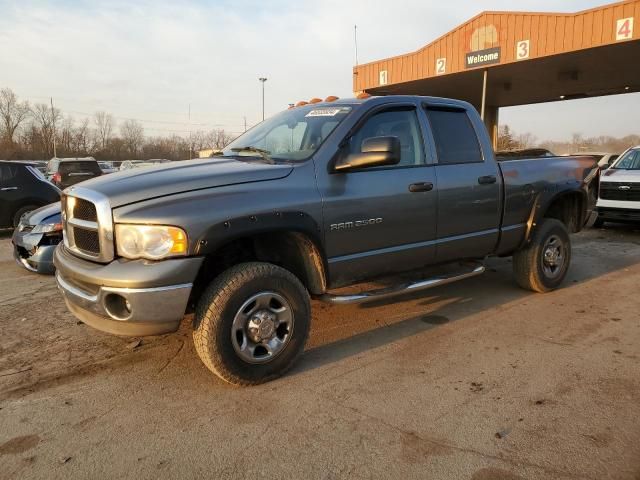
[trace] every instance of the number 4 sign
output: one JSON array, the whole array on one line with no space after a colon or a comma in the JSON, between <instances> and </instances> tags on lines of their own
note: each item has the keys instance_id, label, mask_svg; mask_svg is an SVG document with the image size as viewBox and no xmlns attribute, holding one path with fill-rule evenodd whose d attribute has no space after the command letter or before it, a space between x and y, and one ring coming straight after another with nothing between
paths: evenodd
<instances>
[{"instance_id":1,"label":"number 4 sign","mask_svg":"<svg viewBox=\"0 0 640 480\"><path fill-rule=\"evenodd\" d=\"M633 35L633 24L634 18L630 16L629 18L625 18L617 20L616 29L616 41L632 39Z\"/></svg>"}]
</instances>

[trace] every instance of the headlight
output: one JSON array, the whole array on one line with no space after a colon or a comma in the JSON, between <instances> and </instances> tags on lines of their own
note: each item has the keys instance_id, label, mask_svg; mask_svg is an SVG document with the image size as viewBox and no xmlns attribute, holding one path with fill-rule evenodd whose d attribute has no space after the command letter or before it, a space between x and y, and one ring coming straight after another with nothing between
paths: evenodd
<instances>
[{"instance_id":1,"label":"headlight","mask_svg":"<svg viewBox=\"0 0 640 480\"><path fill-rule=\"evenodd\" d=\"M58 232L62 231L62 224L60 223L50 223L46 224L39 224L34 227L31 232L34 233L45 233Z\"/></svg>"},{"instance_id":2,"label":"headlight","mask_svg":"<svg viewBox=\"0 0 640 480\"><path fill-rule=\"evenodd\" d=\"M144 258L153 260L157 260L175 256L185 256L187 252L187 238L186 234L182 229L170 226L149 225L115 224L115 236L118 255L131 259Z\"/></svg>"}]
</instances>

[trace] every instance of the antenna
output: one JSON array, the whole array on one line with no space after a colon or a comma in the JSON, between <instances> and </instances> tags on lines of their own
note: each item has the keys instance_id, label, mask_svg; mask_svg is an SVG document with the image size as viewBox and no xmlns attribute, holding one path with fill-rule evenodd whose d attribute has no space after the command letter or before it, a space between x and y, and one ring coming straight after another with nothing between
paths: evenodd
<instances>
[{"instance_id":1,"label":"antenna","mask_svg":"<svg viewBox=\"0 0 640 480\"><path fill-rule=\"evenodd\" d=\"M354 25L354 36L355 56L355 66L358 66L358 53L357 34L357 25Z\"/></svg>"},{"instance_id":2,"label":"antenna","mask_svg":"<svg viewBox=\"0 0 640 480\"><path fill-rule=\"evenodd\" d=\"M189 102L188 107L188 111L189 131L189 160L192 160L192 154L193 144L192 140L191 123L191 106Z\"/></svg>"}]
</instances>

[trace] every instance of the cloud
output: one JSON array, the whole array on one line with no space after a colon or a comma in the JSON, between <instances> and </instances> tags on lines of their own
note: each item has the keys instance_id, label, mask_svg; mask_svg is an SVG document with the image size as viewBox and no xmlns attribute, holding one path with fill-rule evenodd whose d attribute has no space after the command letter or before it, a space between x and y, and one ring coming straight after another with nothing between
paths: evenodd
<instances>
[{"instance_id":1,"label":"cloud","mask_svg":"<svg viewBox=\"0 0 640 480\"><path fill-rule=\"evenodd\" d=\"M102 109L113 112L116 116L167 121L186 122L190 103L193 122L225 126L226 130L240 131L246 116L250 124L259 120L261 113L259 76L266 76L266 109L268 114L284 109L289 102L332 94L351 96L354 55L353 25L358 24L359 58L361 63L418 49L480 11L479 3L468 0L449 2L411 0L392 3L380 0L327 1L192 1L183 2L32 2L0 2L0 43L4 46L0 61L2 85L13 88L21 97L41 102L51 95L60 107L76 116ZM556 2L524 0L518 4L523 10L557 10ZM158 133L170 129L180 130L187 127L146 122L147 133ZM513 9L511 1L484 1L484 9ZM598 5L597 1L576 1L564 10L571 11Z\"/></svg>"}]
</instances>

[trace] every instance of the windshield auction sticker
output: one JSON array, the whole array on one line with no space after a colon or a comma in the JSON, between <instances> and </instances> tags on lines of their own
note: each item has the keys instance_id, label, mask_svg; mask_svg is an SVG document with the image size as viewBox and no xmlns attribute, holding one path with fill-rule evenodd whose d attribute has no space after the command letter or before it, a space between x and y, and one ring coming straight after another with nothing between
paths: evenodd
<instances>
[{"instance_id":1,"label":"windshield auction sticker","mask_svg":"<svg viewBox=\"0 0 640 480\"><path fill-rule=\"evenodd\" d=\"M314 117L327 116L331 117L336 115L342 111L342 108L319 108L321 109L316 109L312 110L305 115L305 117Z\"/></svg>"}]
</instances>

